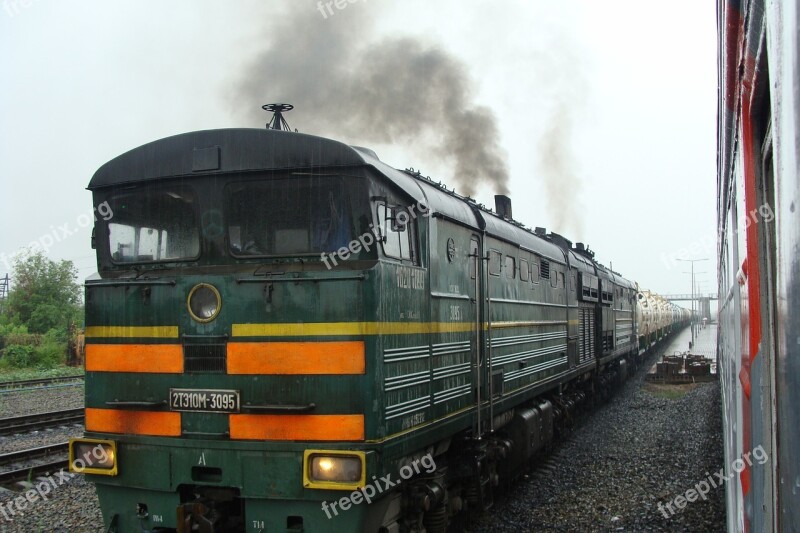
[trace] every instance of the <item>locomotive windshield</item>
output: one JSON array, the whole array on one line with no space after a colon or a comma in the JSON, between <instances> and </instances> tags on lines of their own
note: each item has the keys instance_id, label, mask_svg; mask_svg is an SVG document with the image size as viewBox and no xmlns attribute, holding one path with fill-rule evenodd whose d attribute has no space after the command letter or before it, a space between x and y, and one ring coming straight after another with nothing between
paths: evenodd
<instances>
[{"instance_id":1,"label":"locomotive windshield","mask_svg":"<svg viewBox=\"0 0 800 533\"><path fill-rule=\"evenodd\" d=\"M108 222L108 239L111 258L116 263L139 263L177 261L198 258L200 247L199 235L194 210L195 198L192 192L182 187L151 188L117 195L108 200L114 217Z\"/></svg>"},{"instance_id":2,"label":"locomotive windshield","mask_svg":"<svg viewBox=\"0 0 800 533\"><path fill-rule=\"evenodd\" d=\"M228 239L231 253L235 256L277 256L315 254L334 251L346 246L355 238L354 225L355 215L350 204L350 198L356 196L352 190L356 186L353 181L334 176L294 176L287 178L233 183L227 187Z\"/></svg>"}]
</instances>

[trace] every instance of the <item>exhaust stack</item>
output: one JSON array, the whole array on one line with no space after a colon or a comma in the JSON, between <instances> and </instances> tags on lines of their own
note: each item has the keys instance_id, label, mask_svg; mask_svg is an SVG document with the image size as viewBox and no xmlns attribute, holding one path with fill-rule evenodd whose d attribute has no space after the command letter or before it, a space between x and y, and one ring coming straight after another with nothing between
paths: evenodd
<instances>
[{"instance_id":1,"label":"exhaust stack","mask_svg":"<svg viewBox=\"0 0 800 533\"><path fill-rule=\"evenodd\" d=\"M495 207L496 212L499 216L508 220L513 220L512 213L511 199L505 195L495 195Z\"/></svg>"}]
</instances>

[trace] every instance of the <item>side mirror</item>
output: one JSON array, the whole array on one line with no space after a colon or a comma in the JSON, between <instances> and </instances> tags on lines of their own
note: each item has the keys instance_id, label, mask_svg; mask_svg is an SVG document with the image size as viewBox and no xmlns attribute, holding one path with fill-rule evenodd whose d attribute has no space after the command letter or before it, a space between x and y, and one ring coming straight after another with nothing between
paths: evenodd
<instances>
[{"instance_id":1,"label":"side mirror","mask_svg":"<svg viewBox=\"0 0 800 533\"><path fill-rule=\"evenodd\" d=\"M390 211L391 229L394 232L405 232L408 220L408 215L403 211L393 206ZM405 218L405 222L399 222L401 215Z\"/></svg>"}]
</instances>

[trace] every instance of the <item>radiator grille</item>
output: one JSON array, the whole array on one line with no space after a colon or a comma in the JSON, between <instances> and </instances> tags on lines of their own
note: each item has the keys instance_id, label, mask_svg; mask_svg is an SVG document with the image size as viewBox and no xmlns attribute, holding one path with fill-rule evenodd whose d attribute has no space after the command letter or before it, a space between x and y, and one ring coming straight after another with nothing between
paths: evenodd
<instances>
[{"instance_id":1,"label":"radiator grille","mask_svg":"<svg viewBox=\"0 0 800 533\"><path fill-rule=\"evenodd\" d=\"M193 345L184 345L184 372L226 373L226 344L195 344Z\"/></svg>"},{"instance_id":2,"label":"radiator grille","mask_svg":"<svg viewBox=\"0 0 800 533\"><path fill-rule=\"evenodd\" d=\"M587 307L581 307L579 310L579 362L583 363L593 359L595 348L595 332L594 309Z\"/></svg>"},{"instance_id":3,"label":"radiator grille","mask_svg":"<svg viewBox=\"0 0 800 533\"><path fill-rule=\"evenodd\" d=\"M550 266L549 262L545 260L541 260L541 278L544 279L550 279Z\"/></svg>"}]
</instances>

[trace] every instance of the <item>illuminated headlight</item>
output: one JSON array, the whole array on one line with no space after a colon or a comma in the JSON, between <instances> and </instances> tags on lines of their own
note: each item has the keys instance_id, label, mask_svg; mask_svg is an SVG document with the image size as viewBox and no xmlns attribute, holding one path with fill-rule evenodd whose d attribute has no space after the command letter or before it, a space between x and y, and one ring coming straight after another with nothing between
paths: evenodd
<instances>
[{"instance_id":1,"label":"illuminated headlight","mask_svg":"<svg viewBox=\"0 0 800 533\"><path fill-rule=\"evenodd\" d=\"M304 485L308 488L331 489L352 490L364 486L366 474L365 469L365 456L364 452L350 451L345 452L325 450L306 450L304 454Z\"/></svg>"},{"instance_id":2,"label":"illuminated headlight","mask_svg":"<svg viewBox=\"0 0 800 533\"><path fill-rule=\"evenodd\" d=\"M212 285L202 283L193 287L190 292L187 301L188 310L193 319L199 322L204 323L209 322L215 319L219 312L221 307L221 299L219 291Z\"/></svg>"},{"instance_id":3,"label":"illuminated headlight","mask_svg":"<svg viewBox=\"0 0 800 533\"><path fill-rule=\"evenodd\" d=\"M115 441L90 439L70 439L69 444L69 472L106 475L113 476L117 475L117 451Z\"/></svg>"}]
</instances>

